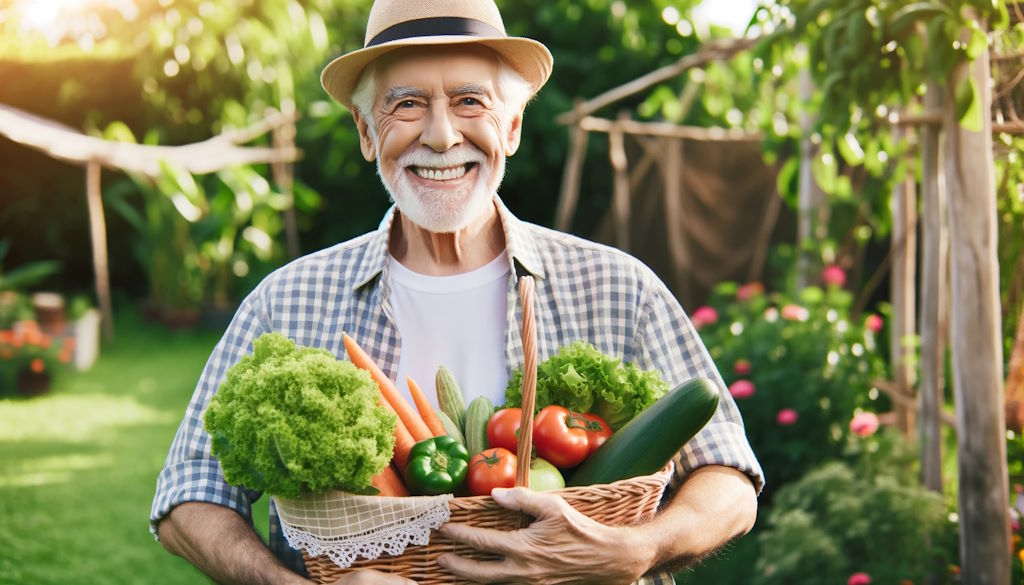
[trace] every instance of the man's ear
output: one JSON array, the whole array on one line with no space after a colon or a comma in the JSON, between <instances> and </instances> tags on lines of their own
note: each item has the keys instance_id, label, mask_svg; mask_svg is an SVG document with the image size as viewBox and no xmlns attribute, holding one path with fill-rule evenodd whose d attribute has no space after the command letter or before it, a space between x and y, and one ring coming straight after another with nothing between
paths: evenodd
<instances>
[{"instance_id":1,"label":"man's ear","mask_svg":"<svg viewBox=\"0 0 1024 585\"><path fill-rule=\"evenodd\" d=\"M376 155L376 149L373 137L372 137L367 120L356 111L354 109L352 112L359 134L360 140L360 147L362 154L367 162L374 162Z\"/></svg>"},{"instance_id":2,"label":"man's ear","mask_svg":"<svg viewBox=\"0 0 1024 585\"><path fill-rule=\"evenodd\" d=\"M512 156L518 149L521 141L521 137L523 118L523 110L521 109L516 112L511 120L510 120L506 137L506 156Z\"/></svg>"}]
</instances>

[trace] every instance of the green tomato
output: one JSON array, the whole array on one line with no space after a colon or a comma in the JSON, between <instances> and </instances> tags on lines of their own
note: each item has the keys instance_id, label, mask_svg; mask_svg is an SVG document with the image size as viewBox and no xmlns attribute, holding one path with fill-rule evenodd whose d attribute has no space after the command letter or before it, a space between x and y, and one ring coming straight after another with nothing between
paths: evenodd
<instances>
[{"instance_id":1,"label":"green tomato","mask_svg":"<svg viewBox=\"0 0 1024 585\"><path fill-rule=\"evenodd\" d=\"M531 461L530 472L530 489L537 491L550 491L565 488L565 481L558 469L551 463L543 459L534 457Z\"/></svg>"}]
</instances>

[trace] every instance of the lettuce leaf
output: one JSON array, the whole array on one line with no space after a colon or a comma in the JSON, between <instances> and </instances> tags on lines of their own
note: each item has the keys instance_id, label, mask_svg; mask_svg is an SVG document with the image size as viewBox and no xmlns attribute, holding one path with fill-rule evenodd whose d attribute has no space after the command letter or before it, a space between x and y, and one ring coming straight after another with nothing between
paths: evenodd
<instances>
[{"instance_id":1,"label":"lettuce leaf","mask_svg":"<svg viewBox=\"0 0 1024 585\"><path fill-rule=\"evenodd\" d=\"M553 403L580 412L593 412L607 421L613 430L617 430L667 392L669 388L656 371L644 371L632 364L603 354L594 346L584 341L577 341L562 347L556 354L539 363L536 396L536 411ZM506 390L506 407L521 406L522 369L513 372Z\"/></svg>"}]
</instances>

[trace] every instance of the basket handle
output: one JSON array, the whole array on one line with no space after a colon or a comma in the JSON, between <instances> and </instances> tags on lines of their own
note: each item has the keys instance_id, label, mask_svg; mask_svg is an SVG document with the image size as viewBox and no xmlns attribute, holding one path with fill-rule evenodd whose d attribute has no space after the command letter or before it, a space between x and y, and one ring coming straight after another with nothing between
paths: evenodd
<instances>
[{"instance_id":1,"label":"basket handle","mask_svg":"<svg viewBox=\"0 0 1024 585\"><path fill-rule=\"evenodd\" d=\"M529 488L529 476L532 448L533 415L534 411L537 375L537 354L534 303L535 282L533 276L523 275L518 280L520 297L522 306L522 339L524 358L521 395L522 395L521 417L517 448L518 460L516 481L515 485Z\"/></svg>"}]
</instances>

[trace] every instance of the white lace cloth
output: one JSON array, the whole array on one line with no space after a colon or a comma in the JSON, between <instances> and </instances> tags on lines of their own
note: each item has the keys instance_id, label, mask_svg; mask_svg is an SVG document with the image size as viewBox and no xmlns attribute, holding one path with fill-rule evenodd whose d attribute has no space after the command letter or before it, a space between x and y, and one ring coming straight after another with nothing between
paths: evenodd
<instances>
[{"instance_id":1,"label":"white lace cloth","mask_svg":"<svg viewBox=\"0 0 1024 585\"><path fill-rule=\"evenodd\" d=\"M451 494L429 497L390 497L358 495L336 491L293 499L274 497L285 537L292 549L303 550L311 557L326 555L340 567L346 568L359 559L377 559L383 554L400 556L410 544L425 545L429 543L430 532L450 520L448 501L452 498Z\"/></svg>"}]
</instances>

